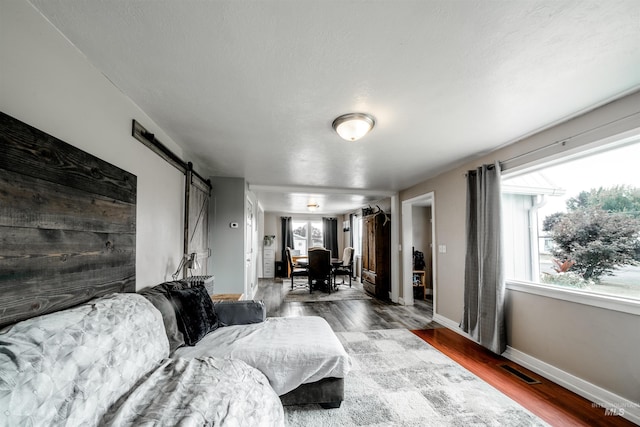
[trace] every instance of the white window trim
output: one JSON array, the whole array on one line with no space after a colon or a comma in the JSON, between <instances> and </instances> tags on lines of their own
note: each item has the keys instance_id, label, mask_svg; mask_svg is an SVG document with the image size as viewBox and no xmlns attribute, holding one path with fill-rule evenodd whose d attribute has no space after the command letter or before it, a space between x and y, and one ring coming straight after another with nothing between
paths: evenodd
<instances>
[{"instance_id":1,"label":"white window trim","mask_svg":"<svg viewBox=\"0 0 640 427\"><path fill-rule=\"evenodd\" d=\"M308 250L313 247L312 228L312 223L319 223L321 228L323 228L323 223L321 218L315 217L292 217L292 226L294 222L299 223L303 222L307 224L307 232L308 234L306 239L307 243L307 254L303 255L308 255ZM296 240L295 238L294 236L294 240ZM324 229L323 232L324 235Z\"/></svg>"},{"instance_id":2,"label":"white window trim","mask_svg":"<svg viewBox=\"0 0 640 427\"><path fill-rule=\"evenodd\" d=\"M560 300L626 313L640 316L640 300L633 300L606 294L600 294L582 290L578 290L556 286L510 279L505 282L507 289Z\"/></svg>"}]
</instances>

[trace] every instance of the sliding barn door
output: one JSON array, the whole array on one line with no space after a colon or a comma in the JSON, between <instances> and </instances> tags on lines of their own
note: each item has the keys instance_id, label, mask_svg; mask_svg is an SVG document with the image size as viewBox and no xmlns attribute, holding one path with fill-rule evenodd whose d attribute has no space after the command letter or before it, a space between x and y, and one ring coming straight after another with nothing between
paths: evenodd
<instances>
[{"instance_id":1,"label":"sliding barn door","mask_svg":"<svg viewBox=\"0 0 640 427\"><path fill-rule=\"evenodd\" d=\"M186 171L185 202L185 254L197 253L198 269L190 269L189 275L207 275L207 271L208 259L210 255L209 238L209 204L211 192L209 183L205 182L190 170Z\"/></svg>"}]
</instances>

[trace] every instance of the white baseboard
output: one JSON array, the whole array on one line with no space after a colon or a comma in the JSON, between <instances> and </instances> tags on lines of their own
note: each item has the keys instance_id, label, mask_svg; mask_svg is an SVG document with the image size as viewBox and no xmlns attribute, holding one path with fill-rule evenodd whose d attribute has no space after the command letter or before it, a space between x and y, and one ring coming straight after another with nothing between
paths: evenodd
<instances>
[{"instance_id":1,"label":"white baseboard","mask_svg":"<svg viewBox=\"0 0 640 427\"><path fill-rule=\"evenodd\" d=\"M541 360L535 358L523 352L508 346L502 356L540 375L589 400L594 404L605 409L608 414L615 415L619 415L637 424L640 424L640 404L632 402L609 391L549 364Z\"/></svg>"},{"instance_id":2,"label":"white baseboard","mask_svg":"<svg viewBox=\"0 0 640 427\"><path fill-rule=\"evenodd\" d=\"M442 325L461 335L474 341L473 338L461 329L460 330L459 324L454 321L439 314L434 314L433 320Z\"/></svg>"},{"instance_id":3,"label":"white baseboard","mask_svg":"<svg viewBox=\"0 0 640 427\"><path fill-rule=\"evenodd\" d=\"M502 356L510 360L587 399L604 409L613 416L618 415L640 426L640 403L630 401L584 380L523 352L508 346ZM435 314L432 320L465 337L474 341L467 333L461 330L458 323L439 314Z\"/></svg>"}]
</instances>

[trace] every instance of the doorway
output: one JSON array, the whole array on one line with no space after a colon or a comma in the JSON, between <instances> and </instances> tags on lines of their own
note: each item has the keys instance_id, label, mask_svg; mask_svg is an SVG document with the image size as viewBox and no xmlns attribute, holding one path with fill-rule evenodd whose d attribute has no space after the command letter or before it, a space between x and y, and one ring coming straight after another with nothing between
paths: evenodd
<instances>
[{"instance_id":1,"label":"doorway","mask_svg":"<svg viewBox=\"0 0 640 427\"><path fill-rule=\"evenodd\" d=\"M422 299L422 293L418 286L414 287L414 280L423 281L422 285L427 302L432 301L432 315L437 312L437 288L435 270L436 263L435 240L435 198L434 193L430 192L402 202L402 230L403 242L402 261L403 295L402 302L406 305L416 305L416 297ZM419 265L414 269L414 254L418 260L421 252L425 266Z\"/></svg>"}]
</instances>

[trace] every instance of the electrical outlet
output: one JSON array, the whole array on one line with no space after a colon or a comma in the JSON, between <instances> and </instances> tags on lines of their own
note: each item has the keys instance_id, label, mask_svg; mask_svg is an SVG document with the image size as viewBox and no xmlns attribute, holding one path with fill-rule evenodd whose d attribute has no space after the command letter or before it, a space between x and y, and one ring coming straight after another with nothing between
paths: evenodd
<instances>
[{"instance_id":1,"label":"electrical outlet","mask_svg":"<svg viewBox=\"0 0 640 427\"><path fill-rule=\"evenodd\" d=\"M446 245L442 244L441 243L438 247L439 251L439 253L443 253L443 254L447 252L447 250Z\"/></svg>"}]
</instances>

